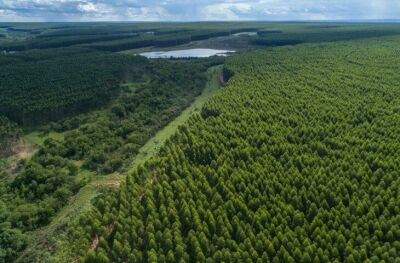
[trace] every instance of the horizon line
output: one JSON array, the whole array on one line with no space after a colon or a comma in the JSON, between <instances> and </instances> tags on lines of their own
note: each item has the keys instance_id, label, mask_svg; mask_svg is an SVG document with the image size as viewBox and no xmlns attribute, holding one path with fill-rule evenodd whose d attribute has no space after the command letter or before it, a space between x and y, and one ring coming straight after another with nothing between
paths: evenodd
<instances>
[{"instance_id":1,"label":"horizon line","mask_svg":"<svg viewBox=\"0 0 400 263\"><path fill-rule=\"evenodd\" d=\"M339 22L344 23L360 23L365 22L376 23L380 23L391 22L400 23L400 18L396 19L321 19L317 20L311 19L304 19L282 20L227 20L190 20L186 21L170 20L150 20L148 21L144 20L140 21L118 20L113 20L95 21L91 20L85 21L65 21L61 20L57 21L4 21L0 21L0 24L9 23L34 23L38 24L43 23L233 23L231 22L240 23L247 23L252 22L257 23L294 23L298 22L303 23L335 23Z\"/></svg>"}]
</instances>

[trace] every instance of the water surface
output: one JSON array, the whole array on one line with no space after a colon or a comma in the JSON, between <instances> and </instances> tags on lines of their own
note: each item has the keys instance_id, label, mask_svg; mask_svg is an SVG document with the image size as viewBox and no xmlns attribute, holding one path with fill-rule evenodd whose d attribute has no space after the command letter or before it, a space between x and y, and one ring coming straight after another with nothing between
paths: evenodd
<instances>
[{"instance_id":1,"label":"water surface","mask_svg":"<svg viewBox=\"0 0 400 263\"><path fill-rule=\"evenodd\" d=\"M226 56L230 53L232 53L236 51L227 50L207 49L201 48L198 48L194 49L175 50L169 51L164 51L144 52L139 54L148 58L201 58L215 56Z\"/></svg>"}]
</instances>

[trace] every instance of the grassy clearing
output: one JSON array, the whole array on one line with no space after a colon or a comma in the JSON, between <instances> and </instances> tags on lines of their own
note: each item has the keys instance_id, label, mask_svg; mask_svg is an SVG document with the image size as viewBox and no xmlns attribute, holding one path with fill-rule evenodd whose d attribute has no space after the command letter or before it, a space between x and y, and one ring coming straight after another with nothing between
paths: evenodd
<instances>
[{"instance_id":1,"label":"grassy clearing","mask_svg":"<svg viewBox=\"0 0 400 263\"><path fill-rule=\"evenodd\" d=\"M91 208L91 200L99 194L102 189L118 187L125 178L125 174L116 173L105 176L97 176L93 173L82 168L78 176L90 178L90 182L79 191L72 199L69 205L64 207L57 215L48 226L39 229L31 233L31 240L30 245L25 251L20 260L27 254L34 253L35 249L45 246L49 250L57 249L57 257L63 259L64 245L55 244L53 239L57 233L62 233L62 229L77 215ZM178 127L189 119L192 114L199 111L204 104L220 87L219 81L219 77L222 71L222 65L213 67L209 69L209 80L201 95L186 109L182 113L182 114L161 130L142 147L132 163L130 170L128 172L134 169L140 164L154 156L169 137L175 133ZM53 133L42 137L39 133L34 132L27 135L27 139L41 146L46 138L63 139L62 134L57 134ZM58 237L57 240L63 240Z\"/></svg>"},{"instance_id":2,"label":"grassy clearing","mask_svg":"<svg viewBox=\"0 0 400 263\"><path fill-rule=\"evenodd\" d=\"M53 132L47 133L49 134L44 134L40 132L36 131L34 131L24 136L24 139L29 142L36 145L41 146L44 144L45 140L50 139L61 141L64 139L64 135L61 133Z\"/></svg>"},{"instance_id":3,"label":"grassy clearing","mask_svg":"<svg viewBox=\"0 0 400 263\"><path fill-rule=\"evenodd\" d=\"M53 132L48 134L44 134L41 132L36 131L32 132L29 132L18 141L14 143L13 148L13 155L0 159L0 171L5 171L10 175L14 175L14 171L18 164L18 162L25 159L26 160L30 159L39 147L43 145L46 139L51 138L57 140L63 140L63 134Z\"/></svg>"},{"instance_id":4,"label":"grassy clearing","mask_svg":"<svg viewBox=\"0 0 400 263\"><path fill-rule=\"evenodd\" d=\"M139 82L133 82L129 81L121 84L121 87L125 90L131 92L133 92L138 89L144 87L144 86L149 84L150 82L150 80L145 80L147 81Z\"/></svg>"},{"instance_id":5,"label":"grassy clearing","mask_svg":"<svg viewBox=\"0 0 400 263\"><path fill-rule=\"evenodd\" d=\"M161 130L152 138L140 149L138 154L133 161L131 167L131 171L137 167L137 165L147 160L156 154L160 149L167 139L175 133L179 126L186 122L193 113L198 112L207 100L218 90L220 86L219 81L219 76L222 71L222 66L216 66L209 69L209 80L202 94L186 109L180 115Z\"/></svg>"}]
</instances>

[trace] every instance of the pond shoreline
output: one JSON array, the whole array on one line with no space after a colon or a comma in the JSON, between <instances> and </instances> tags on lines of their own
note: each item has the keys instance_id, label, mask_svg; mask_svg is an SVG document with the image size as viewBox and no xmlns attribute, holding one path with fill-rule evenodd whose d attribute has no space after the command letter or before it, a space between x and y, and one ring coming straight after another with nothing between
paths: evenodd
<instances>
[{"instance_id":1,"label":"pond shoreline","mask_svg":"<svg viewBox=\"0 0 400 263\"><path fill-rule=\"evenodd\" d=\"M214 56L227 56L232 53L236 52L237 51L229 50L210 49L204 48L196 48L192 49L173 50L169 51L160 51L144 52L137 54L145 57L154 59L155 58L171 59L172 58L202 58Z\"/></svg>"}]
</instances>

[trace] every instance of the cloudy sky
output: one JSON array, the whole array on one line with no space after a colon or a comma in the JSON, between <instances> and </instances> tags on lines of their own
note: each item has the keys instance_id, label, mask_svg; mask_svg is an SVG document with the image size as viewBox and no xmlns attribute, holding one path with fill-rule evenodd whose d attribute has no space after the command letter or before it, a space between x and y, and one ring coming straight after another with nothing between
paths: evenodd
<instances>
[{"instance_id":1,"label":"cloudy sky","mask_svg":"<svg viewBox=\"0 0 400 263\"><path fill-rule=\"evenodd\" d=\"M166 21L229 20L336 20L359 19L400 19L400 0L0 0L0 21L134 21Z\"/></svg>"}]
</instances>

